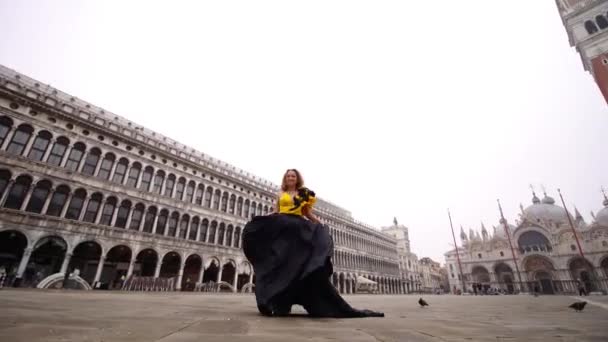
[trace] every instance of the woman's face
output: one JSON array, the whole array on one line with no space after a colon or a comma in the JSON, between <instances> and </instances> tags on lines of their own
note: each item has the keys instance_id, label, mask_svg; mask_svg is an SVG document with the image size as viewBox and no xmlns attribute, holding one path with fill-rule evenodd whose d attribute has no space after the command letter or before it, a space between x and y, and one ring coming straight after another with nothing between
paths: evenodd
<instances>
[{"instance_id":1,"label":"woman's face","mask_svg":"<svg viewBox=\"0 0 608 342\"><path fill-rule=\"evenodd\" d=\"M287 186L291 187L295 187L295 186L297 183L297 174L292 170L291 170L287 172L285 177L286 183Z\"/></svg>"}]
</instances>

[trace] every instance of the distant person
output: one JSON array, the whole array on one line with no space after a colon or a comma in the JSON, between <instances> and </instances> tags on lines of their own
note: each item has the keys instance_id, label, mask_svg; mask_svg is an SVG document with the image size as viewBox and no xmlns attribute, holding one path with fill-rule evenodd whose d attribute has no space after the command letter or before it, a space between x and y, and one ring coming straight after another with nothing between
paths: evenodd
<instances>
[{"instance_id":1,"label":"distant person","mask_svg":"<svg viewBox=\"0 0 608 342\"><path fill-rule=\"evenodd\" d=\"M579 277L577 280L577 284L579 295L580 296L586 296L587 294L585 286L583 282L582 282Z\"/></svg>"},{"instance_id":2,"label":"distant person","mask_svg":"<svg viewBox=\"0 0 608 342\"><path fill-rule=\"evenodd\" d=\"M383 313L366 310L358 310L351 307L340 295L330 281L332 270L331 258L334 246L327 226L323 225L313 213L312 208L316 201L315 193L304 187L303 180L299 172L292 168L284 173L280 192L277 197L277 212L264 216L255 216L245 226L242 236L244 253L253 266L256 277L256 285L255 290L257 306L260 313L267 316L287 316L294 304L301 304L310 316L317 317L350 318L359 317L384 317Z\"/></svg>"},{"instance_id":3,"label":"distant person","mask_svg":"<svg viewBox=\"0 0 608 342\"><path fill-rule=\"evenodd\" d=\"M0 288L1 290L4 286L4 283L7 277L7 274L6 269L4 266L0 266Z\"/></svg>"}]
</instances>

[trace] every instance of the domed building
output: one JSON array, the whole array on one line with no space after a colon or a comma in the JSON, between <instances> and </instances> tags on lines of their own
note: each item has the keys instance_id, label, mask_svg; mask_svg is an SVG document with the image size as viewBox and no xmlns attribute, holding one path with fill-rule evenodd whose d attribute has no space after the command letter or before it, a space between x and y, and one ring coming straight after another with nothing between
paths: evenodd
<instances>
[{"instance_id":1,"label":"domed building","mask_svg":"<svg viewBox=\"0 0 608 342\"><path fill-rule=\"evenodd\" d=\"M608 197L604 194L603 207L595 216L592 212L592 222L587 223L576 207L573 216L564 208L556 204L554 198L546 194L540 199L533 193L532 204L526 208L520 205L521 212L515 226L501 219L490 234L482 223L479 231L470 230L468 236L462 227L460 233L461 245L458 249L461 271L455 249L445 253L451 291L462 290L464 277L465 291L474 293L498 291L506 293L530 292L536 289L546 294L576 293L577 289L577 280L581 281L588 292L608 293Z\"/></svg>"}]
</instances>

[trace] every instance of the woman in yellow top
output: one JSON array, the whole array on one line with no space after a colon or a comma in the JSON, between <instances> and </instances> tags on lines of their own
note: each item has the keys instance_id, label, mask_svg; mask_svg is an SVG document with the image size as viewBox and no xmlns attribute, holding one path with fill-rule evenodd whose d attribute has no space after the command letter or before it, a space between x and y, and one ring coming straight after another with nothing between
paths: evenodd
<instances>
[{"instance_id":1,"label":"woman in yellow top","mask_svg":"<svg viewBox=\"0 0 608 342\"><path fill-rule=\"evenodd\" d=\"M244 253L254 267L255 279L255 290L258 309L265 316L284 316L289 314L294 304L302 305L311 316L344 318L357 317L384 317L383 313L366 310L356 310L344 301L330 281L333 270L331 260L333 252L333 241L326 226L322 225L312 211L316 200L314 192L304 187L300 173L294 169L288 169L284 175L281 187L281 192L278 196L275 212L266 216L255 216L244 228L242 237Z\"/></svg>"}]
</instances>

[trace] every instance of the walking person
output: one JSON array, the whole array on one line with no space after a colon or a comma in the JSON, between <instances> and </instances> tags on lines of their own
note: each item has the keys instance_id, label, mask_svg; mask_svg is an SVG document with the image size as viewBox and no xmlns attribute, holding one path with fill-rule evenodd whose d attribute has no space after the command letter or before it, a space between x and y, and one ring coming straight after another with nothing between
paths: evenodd
<instances>
[{"instance_id":1,"label":"walking person","mask_svg":"<svg viewBox=\"0 0 608 342\"><path fill-rule=\"evenodd\" d=\"M579 277L577 280L577 284L579 295L580 296L586 296L587 294L585 286L583 282L582 282Z\"/></svg>"}]
</instances>

